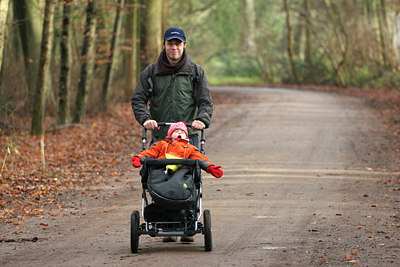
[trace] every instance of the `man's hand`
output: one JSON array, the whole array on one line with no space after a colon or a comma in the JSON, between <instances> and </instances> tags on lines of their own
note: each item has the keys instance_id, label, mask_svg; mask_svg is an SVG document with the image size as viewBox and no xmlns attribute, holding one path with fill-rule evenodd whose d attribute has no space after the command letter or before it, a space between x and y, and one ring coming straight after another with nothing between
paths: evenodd
<instances>
[{"instance_id":1,"label":"man's hand","mask_svg":"<svg viewBox=\"0 0 400 267\"><path fill-rule=\"evenodd\" d=\"M205 124L202 122L198 120L194 120L191 125L191 128L195 130L201 130L205 128Z\"/></svg>"},{"instance_id":2,"label":"man's hand","mask_svg":"<svg viewBox=\"0 0 400 267\"><path fill-rule=\"evenodd\" d=\"M143 123L143 127L144 127L148 130L153 130L159 128L157 122L154 120L148 120Z\"/></svg>"}]
</instances>

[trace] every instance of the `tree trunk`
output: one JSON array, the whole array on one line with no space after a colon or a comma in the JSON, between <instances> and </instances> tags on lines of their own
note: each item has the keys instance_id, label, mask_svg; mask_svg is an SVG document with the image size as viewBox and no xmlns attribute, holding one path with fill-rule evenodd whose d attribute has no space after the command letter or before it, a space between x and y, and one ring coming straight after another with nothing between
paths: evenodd
<instances>
[{"instance_id":1,"label":"tree trunk","mask_svg":"<svg viewBox=\"0 0 400 267\"><path fill-rule=\"evenodd\" d=\"M312 67L313 69L312 63L312 59L311 50L312 52L311 43L311 33L309 20L306 18L310 18L310 11L309 0L304 0L304 7L306 19L305 20L305 58L307 69L306 81L308 82L312 82Z\"/></svg>"},{"instance_id":2,"label":"tree trunk","mask_svg":"<svg viewBox=\"0 0 400 267\"><path fill-rule=\"evenodd\" d=\"M105 78L103 84L102 91L101 108L103 111L107 110L107 105L109 96L109 92L113 78L113 74L115 70L115 65L114 63L116 56L117 49L116 48L119 39L121 24L121 12L124 8L125 4L125 0L119 0L117 5L117 9L111 41L111 44L105 72Z\"/></svg>"},{"instance_id":3,"label":"tree trunk","mask_svg":"<svg viewBox=\"0 0 400 267\"><path fill-rule=\"evenodd\" d=\"M38 66L41 49L42 32L43 30L41 10L38 3L40 1L26 0L13 0L13 9L15 17L15 21L17 21L25 63L25 68L26 82L30 92L35 91L36 80L38 76Z\"/></svg>"},{"instance_id":4,"label":"tree trunk","mask_svg":"<svg viewBox=\"0 0 400 267\"><path fill-rule=\"evenodd\" d=\"M247 52L254 53L255 53L256 49L255 48L255 26L256 28L255 22L256 16L254 8L254 0L246 0L245 3L245 10L247 26L246 38L247 42Z\"/></svg>"},{"instance_id":5,"label":"tree trunk","mask_svg":"<svg viewBox=\"0 0 400 267\"><path fill-rule=\"evenodd\" d=\"M141 38L142 34L141 33L142 27L140 26L142 18L143 8L144 6L140 4L142 2L139 0L134 0L137 5L137 7L134 11L134 21L136 22L134 30L134 34L133 37L135 41L133 45L134 50L136 51L135 53L136 55L134 56L136 63L133 64L136 66L136 73L135 86L133 87L136 87L136 83L140 74L142 71L141 62L142 64L141 57L142 52L141 54L142 43Z\"/></svg>"},{"instance_id":6,"label":"tree trunk","mask_svg":"<svg viewBox=\"0 0 400 267\"><path fill-rule=\"evenodd\" d=\"M146 3L146 17L144 43L145 41L144 54L144 62L145 66L149 65L156 60L161 51L162 45L162 40L161 36L162 36L161 30L162 24L161 20L162 16L161 7L162 9L162 0L147 0Z\"/></svg>"},{"instance_id":7,"label":"tree trunk","mask_svg":"<svg viewBox=\"0 0 400 267\"><path fill-rule=\"evenodd\" d=\"M337 47L340 53L339 57L333 53L331 53L332 59L332 66L334 70L335 74L336 85L342 87L346 87L346 82L344 77L342 71L343 66L347 59L347 55L349 46L349 40L348 35L341 19L340 12L337 7L336 3L329 0L325 0L325 5L327 10L328 18L333 26L333 32L336 37L337 43L339 44ZM332 52L336 49L331 48Z\"/></svg>"},{"instance_id":8,"label":"tree trunk","mask_svg":"<svg viewBox=\"0 0 400 267\"><path fill-rule=\"evenodd\" d=\"M70 20L69 22L70 16L71 6L72 0L65 0L63 8L62 34L61 39L61 63L60 61L61 67L59 85L59 96L58 117L57 122L60 126L68 123L70 114L69 110L70 108L69 91L70 93L70 82L71 62L70 58L71 56L70 37L71 33Z\"/></svg>"},{"instance_id":9,"label":"tree trunk","mask_svg":"<svg viewBox=\"0 0 400 267\"><path fill-rule=\"evenodd\" d=\"M75 107L73 119L73 123L80 123L84 121L86 113L86 109L87 97L89 90L91 82L91 78L90 76L93 71L93 67L94 65L93 60L95 40L96 24L97 21L96 16L96 10L95 1L89 1L87 5L86 13L87 13L85 30L84 35L84 41L81 54L82 58L80 80L78 85L76 98L75 101Z\"/></svg>"},{"instance_id":10,"label":"tree trunk","mask_svg":"<svg viewBox=\"0 0 400 267\"><path fill-rule=\"evenodd\" d=\"M376 11L378 23L378 33L381 45L381 51L382 55L383 63L385 70L390 70L391 68L389 60L388 51L388 45L386 41L385 32L385 27L386 21L384 7L384 1L380 1L376 0L375 2L376 6Z\"/></svg>"},{"instance_id":11,"label":"tree trunk","mask_svg":"<svg viewBox=\"0 0 400 267\"><path fill-rule=\"evenodd\" d=\"M295 82L298 83L299 83L299 79L297 69L295 65L294 59L293 40L292 27L291 29L290 16L289 9L288 5L287 0L283 0L284 4L284 7L286 15L287 36L288 44L288 53L290 64Z\"/></svg>"},{"instance_id":12,"label":"tree trunk","mask_svg":"<svg viewBox=\"0 0 400 267\"><path fill-rule=\"evenodd\" d=\"M53 43L53 30L54 32L53 23L55 3L55 0L46 0L45 12L44 16L43 29L43 36L41 44L41 53L39 65L39 69L38 76L34 98L34 102L32 118L32 122L31 135L37 135L42 134L43 130L43 121L45 105L45 98L48 87L50 77L49 73L50 69L51 55Z\"/></svg>"},{"instance_id":13,"label":"tree trunk","mask_svg":"<svg viewBox=\"0 0 400 267\"><path fill-rule=\"evenodd\" d=\"M7 17L8 13L9 5L10 0L0 0L1 1L0 4L0 72L1 74L3 60L3 56L5 43L5 37L6 27Z\"/></svg>"},{"instance_id":14,"label":"tree trunk","mask_svg":"<svg viewBox=\"0 0 400 267\"><path fill-rule=\"evenodd\" d=\"M162 29L161 34L163 34L169 27L169 0L162 0ZM160 37L163 38L163 35Z\"/></svg>"},{"instance_id":15,"label":"tree trunk","mask_svg":"<svg viewBox=\"0 0 400 267\"><path fill-rule=\"evenodd\" d=\"M127 4L126 29L126 38L130 47L128 51L126 60L125 69L125 89L124 98L129 100L136 85L138 77L138 53L139 47L138 32L139 28L138 13L138 9L140 8L140 4L138 4L138 0L129 0L129 4Z\"/></svg>"}]
</instances>

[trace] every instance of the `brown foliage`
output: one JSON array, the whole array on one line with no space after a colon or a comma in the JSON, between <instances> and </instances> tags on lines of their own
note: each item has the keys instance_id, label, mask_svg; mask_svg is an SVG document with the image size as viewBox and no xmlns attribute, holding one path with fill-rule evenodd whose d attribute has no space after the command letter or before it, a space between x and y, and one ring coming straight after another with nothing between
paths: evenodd
<instances>
[{"instance_id":1,"label":"brown foliage","mask_svg":"<svg viewBox=\"0 0 400 267\"><path fill-rule=\"evenodd\" d=\"M140 145L140 132L139 125L135 122L131 109L127 104L116 106L112 112L105 114L98 114L87 119L85 124L61 128L49 127L43 136L30 136L26 130L19 130L2 136L0 147L1 166L0 193L0 219L15 224L17 219L22 219L27 216L33 216L42 215L46 212L50 214L57 214L62 209L61 196L66 192L83 195L93 186L114 181L124 175L125 171L130 170L130 153L137 152ZM100 194L88 193L88 197L100 197ZM43 153L45 161L41 160Z\"/></svg>"}]
</instances>

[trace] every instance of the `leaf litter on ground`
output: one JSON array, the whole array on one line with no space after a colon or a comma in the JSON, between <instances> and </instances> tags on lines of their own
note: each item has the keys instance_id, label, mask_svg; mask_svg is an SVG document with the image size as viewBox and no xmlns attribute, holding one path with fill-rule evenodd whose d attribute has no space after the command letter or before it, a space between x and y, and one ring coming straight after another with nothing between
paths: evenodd
<instances>
[{"instance_id":1,"label":"leaf litter on ground","mask_svg":"<svg viewBox=\"0 0 400 267\"><path fill-rule=\"evenodd\" d=\"M100 196L101 190L94 189L105 183L126 181L125 172L130 168L130 158L134 152L138 152L140 145L140 126L135 122L130 106L126 104L114 105L113 111L89 116L83 124L69 125L65 127L58 127L48 126L46 130L42 136L31 136L28 130L16 130L3 133L1 137L0 152L0 157L2 164L0 180L0 223L20 224L26 217L38 216L46 214L57 216L62 211L64 204L60 197L67 193L72 197L77 195L107 199L107 196ZM44 161L41 153L41 139L44 143ZM46 118L47 125L50 125L51 118Z\"/></svg>"}]
</instances>

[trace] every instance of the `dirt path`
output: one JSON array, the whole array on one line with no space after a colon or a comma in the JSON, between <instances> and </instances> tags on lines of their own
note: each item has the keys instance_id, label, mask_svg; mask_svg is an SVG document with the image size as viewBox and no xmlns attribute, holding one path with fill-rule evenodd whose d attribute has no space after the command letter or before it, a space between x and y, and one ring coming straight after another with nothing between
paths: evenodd
<instances>
[{"instance_id":1,"label":"dirt path","mask_svg":"<svg viewBox=\"0 0 400 267\"><path fill-rule=\"evenodd\" d=\"M384 128L369 109L356 99L323 93L276 89L222 88L215 89L220 94L243 95L241 103L225 103L217 106L211 129L207 132L206 153L214 163L223 165L225 173L222 179L214 179L209 174L204 175L204 188L203 208L211 209L214 248L212 252L205 252L203 235L196 235L193 244L171 243L162 243L160 238L140 236L139 253L135 255L130 253L129 240L129 227L130 213L141 206L139 183L109 188L110 192L116 192L112 198L83 203L82 208L66 210L62 216L33 220L23 225L25 235L12 242L0 242L0 265L5 266L240 266L327 265L345 265L349 262L365 266L400 265L399 208L399 189L389 183L392 176L400 175L391 171L397 168L388 155L390 144L385 135Z\"/></svg>"}]
</instances>

